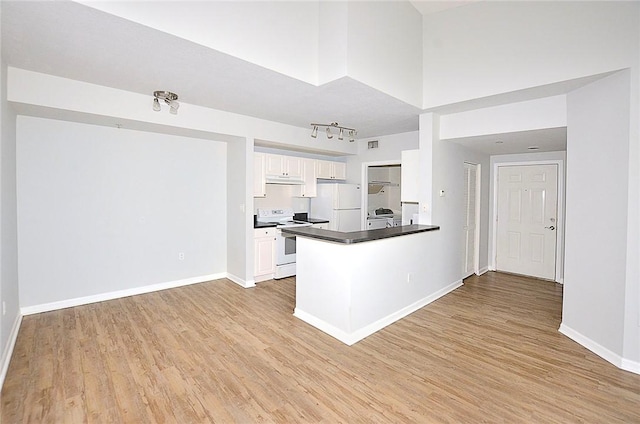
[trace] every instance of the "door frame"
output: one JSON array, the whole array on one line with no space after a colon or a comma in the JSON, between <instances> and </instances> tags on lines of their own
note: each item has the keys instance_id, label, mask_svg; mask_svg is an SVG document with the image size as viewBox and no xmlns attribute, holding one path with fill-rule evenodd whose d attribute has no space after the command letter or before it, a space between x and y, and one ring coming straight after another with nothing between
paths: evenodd
<instances>
[{"instance_id":1,"label":"door frame","mask_svg":"<svg viewBox=\"0 0 640 424\"><path fill-rule=\"evenodd\" d=\"M493 171L492 204L493 208L492 215L492 229L491 252L489 260L490 264L489 267L492 271L496 271L497 257L497 229L498 193L498 167L548 165L555 164L558 168L557 182L558 186L557 188L556 247L555 281L562 284L564 277L564 227L565 185L564 160L541 160L525 161L505 162L493 163Z\"/></svg>"},{"instance_id":2,"label":"door frame","mask_svg":"<svg viewBox=\"0 0 640 424\"><path fill-rule=\"evenodd\" d=\"M368 198L368 168L378 166L393 166L395 165L400 166L402 165L400 160L382 160L378 161L364 162L361 165L361 188L362 192L361 211L361 225L363 230L367 230L367 220Z\"/></svg>"}]
</instances>

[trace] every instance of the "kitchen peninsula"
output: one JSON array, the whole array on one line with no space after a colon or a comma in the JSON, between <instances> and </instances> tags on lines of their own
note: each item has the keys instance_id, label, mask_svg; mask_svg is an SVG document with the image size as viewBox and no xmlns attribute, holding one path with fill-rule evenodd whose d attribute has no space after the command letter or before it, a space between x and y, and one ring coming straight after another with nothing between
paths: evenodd
<instances>
[{"instance_id":1,"label":"kitchen peninsula","mask_svg":"<svg viewBox=\"0 0 640 424\"><path fill-rule=\"evenodd\" d=\"M462 280L445 286L430 274L430 259L438 245L439 227L428 225L410 225L398 227L365 231L341 232L310 228L293 228L281 230L297 237L296 305L294 315L348 345L353 344L413 312L462 285Z\"/></svg>"}]
</instances>

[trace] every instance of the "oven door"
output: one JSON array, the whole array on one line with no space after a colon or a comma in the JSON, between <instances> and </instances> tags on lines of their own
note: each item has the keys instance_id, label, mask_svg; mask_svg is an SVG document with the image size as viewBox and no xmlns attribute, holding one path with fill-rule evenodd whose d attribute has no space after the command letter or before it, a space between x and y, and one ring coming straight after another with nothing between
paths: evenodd
<instances>
[{"instance_id":1,"label":"oven door","mask_svg":"<svg viewBox=\"0 0 640 424\"><path fill-rule=\"evenodd\" d=\"M281 230L277 230L276 245L277 252L276 257L276 265L283 265L297 262L296 261L296 236L288 234L283 234Z\"/></svg>"}]
</instances>

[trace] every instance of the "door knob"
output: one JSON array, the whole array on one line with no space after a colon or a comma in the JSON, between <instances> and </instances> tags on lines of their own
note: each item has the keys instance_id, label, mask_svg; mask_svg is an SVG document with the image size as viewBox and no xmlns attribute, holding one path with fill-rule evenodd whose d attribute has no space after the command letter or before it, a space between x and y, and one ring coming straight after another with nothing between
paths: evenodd
<instances>
[{"instance_id":1,"label":"door knob","mask_svg":"<svg viewBox=\"0 0 640 424\"><path fill-rule=\"evenodd\" d=\"M547 227L543 227L551 230L555 230L555 228L552 224L552 226Z\"/></svg>"}]
</instances>

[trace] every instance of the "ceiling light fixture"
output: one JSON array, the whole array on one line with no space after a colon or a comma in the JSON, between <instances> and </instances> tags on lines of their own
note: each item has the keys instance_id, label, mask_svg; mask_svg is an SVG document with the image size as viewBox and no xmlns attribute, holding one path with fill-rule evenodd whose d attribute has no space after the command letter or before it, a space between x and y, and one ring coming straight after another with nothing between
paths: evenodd
<instances>
[{"instance_id":1,"label":"ceiling light fixture","mask_svg":"<svg viewBox=\"0 0 640 424\"><path fill-rule=\"evenodd\" d=\"M170 108L169 113L176 115L180 105L177 100L179 95L168 91L154 91L153 110L156 111L160 111L161 109L159 100L163 100Z\"/></svg>"},{"instance_id":2,"label":"ceiling light fixture","mask_svg":"<svg viewBox=\"0 0 640 424\"><path fill-rule=\"evenodd\" d=\"M348 137L350 142L354 142L357 132L355 129L341 126L336 122L329 124L324 124L312 123L310 124L313 128L311 135L312 138L317 138L318 128L321 127L326 127L326 132L328 140L334 138L331 130L335 129L339 131L338 136L339 141L344 139L344 132L347 131Z\"/></svg>"}]
</instances>

